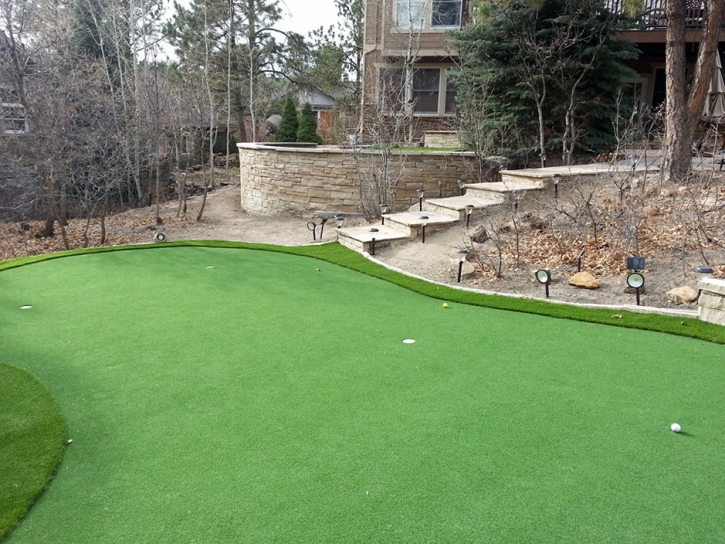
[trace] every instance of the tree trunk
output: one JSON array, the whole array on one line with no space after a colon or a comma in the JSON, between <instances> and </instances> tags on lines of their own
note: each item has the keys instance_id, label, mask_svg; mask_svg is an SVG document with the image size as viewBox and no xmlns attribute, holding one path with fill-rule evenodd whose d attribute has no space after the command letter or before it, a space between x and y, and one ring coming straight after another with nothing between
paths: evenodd
<instances>
[{"instance_id":1,"label":"tree trunk","mask_svg":"<svg viewBox=\"0 0 725 544\"><path fill-rule=\"evenodd\" d=\"M691 166L691 150L693 135L698 122L701 118L709 82L714 64L714 56L717 52L718 36L722 20L723 0L711 0L705 3L706 22L700 44L694 81L688 99L685 88L686 76L685 45L685 20L686 0L666 0L665 8L667 20L666 41L666 100L665 133L662 155L661 177L663 181L678 181L685 178Z\"/></svg>"}]
</instances>

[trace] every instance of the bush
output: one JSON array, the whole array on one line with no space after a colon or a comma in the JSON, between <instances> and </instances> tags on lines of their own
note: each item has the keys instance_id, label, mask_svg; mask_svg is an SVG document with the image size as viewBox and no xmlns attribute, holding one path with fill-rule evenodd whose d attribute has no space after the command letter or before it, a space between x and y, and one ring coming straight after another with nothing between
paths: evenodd
<instances>
[{"instance_id":1,"label":"bush","mask_svg":"<svg viewBox=\"0 0 725 544\"><path fill-rule=\"evenodd\" d=\"M310 104L306 103L303 108L301 113L298 131L297 132L297 142L311 142L321 144L323 141L321 137L317 134L317 122L312 111Z\"/></svg>"},{"instance_id":2,"label":"bush","mask_svg":"<svg viewBox=\"0 0 725 544\"><path fill-rule=\"evenodd\" d=\"M286 100L281 122L275 136L275 142L296 142L299 123L295 102L291 95Z\"/></svg>"}]
</instances>

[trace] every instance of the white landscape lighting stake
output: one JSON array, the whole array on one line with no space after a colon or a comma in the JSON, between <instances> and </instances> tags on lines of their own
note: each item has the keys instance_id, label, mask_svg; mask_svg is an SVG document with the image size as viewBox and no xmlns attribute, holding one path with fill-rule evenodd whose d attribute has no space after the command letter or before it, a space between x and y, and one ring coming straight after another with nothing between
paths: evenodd
<instances>
[{"instance_id":1,"label":"white landscape lighting stake","mask_svg":"<svg viewBox=\"0 0 725 544\"><path fill-rule=\"evenodd\" d=\"M335 217L336 224L338 229L340 229L341 228L343 224L345 219L344 216L340 215L339 215Z\"/></svg>"},{"instance_id":2,"label":"white landscape lighting stake","mask_svg":"<svg viewBox=\"0 0 725 544\"><path fill-rule=\"evenodd\" d=\"M545 285L545 292L546 298L549 298L549 285L551 281L551 274L549 270L544 269L540 269L535 272L536 281Z\"/></svg>"}]
</instances>

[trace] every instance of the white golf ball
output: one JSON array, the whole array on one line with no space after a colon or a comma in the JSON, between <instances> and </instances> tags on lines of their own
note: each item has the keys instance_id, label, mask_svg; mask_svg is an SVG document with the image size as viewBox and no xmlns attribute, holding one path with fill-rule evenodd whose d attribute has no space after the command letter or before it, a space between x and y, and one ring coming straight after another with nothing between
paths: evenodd
<instances>
[{"instance_id":1,"label":"white golf ball","mask_svg":"<svg viewBox=\"0 0 725 544\"><path fill-rule=\"evenodd\" d=\"M673 432L678 433L681 431L681 426L677 423L673 423L670 428Z\"/></svg>"}]
</instances>

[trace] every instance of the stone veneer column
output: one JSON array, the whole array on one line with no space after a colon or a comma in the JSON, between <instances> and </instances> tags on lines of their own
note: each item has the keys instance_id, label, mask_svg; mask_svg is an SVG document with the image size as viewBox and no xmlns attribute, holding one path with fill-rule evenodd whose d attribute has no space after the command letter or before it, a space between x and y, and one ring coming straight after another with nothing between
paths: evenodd
<instances>
[{"instance_id":1,"label":"stone veneer column","mask_svg":"<svg viewBox=\"0 0 725 544\"><path fill-rule=\"evenodd\" d=\"M706 278L698 283L700 294L698 300L698 314L700 319L704 321L721 325L725 325L725 280L712 278Z\"/></svg>"}]
</instances>

